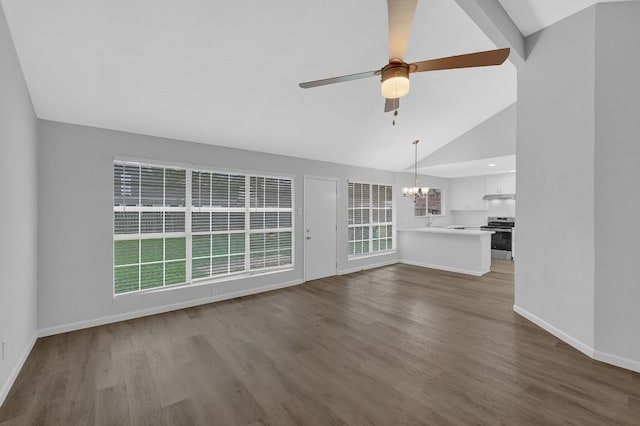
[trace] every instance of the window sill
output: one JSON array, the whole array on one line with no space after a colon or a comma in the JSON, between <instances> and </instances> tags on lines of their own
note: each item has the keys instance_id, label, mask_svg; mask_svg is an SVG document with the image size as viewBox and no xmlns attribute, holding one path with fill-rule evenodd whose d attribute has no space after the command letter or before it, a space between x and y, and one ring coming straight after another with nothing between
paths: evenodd
<instances>
[{"instance_id":1,"label":"window sill","mask_svg":"<svg viewBox=\"0 0 640 426\"><path fill-rule=\"evenodd\" d=\"M198 288L207 286L216 287L216 285L234 281L256 277L276 274L284 272L294 271L294 265L283 267L278 267L258 272L244 272L233 275L229 275L218 278L207 278L192 280L192 283L184 283L154 288L145 290L113 295L114 300L127 297L147 295L148 294L174 291L179 289Z\"/></svg>"},{"instance_id":2,"label":"window sill","mask_svg":"<svg viewBox=\"0 0 640 426\"><path fill-rule=\"evenodd\" d=\"M379 251L379 252L363 254L361 255L348 256L348 261L354 261L369 258L378 257L396 253L396 249L392 249L392 250Z\"/></svg>"}]
</instances>

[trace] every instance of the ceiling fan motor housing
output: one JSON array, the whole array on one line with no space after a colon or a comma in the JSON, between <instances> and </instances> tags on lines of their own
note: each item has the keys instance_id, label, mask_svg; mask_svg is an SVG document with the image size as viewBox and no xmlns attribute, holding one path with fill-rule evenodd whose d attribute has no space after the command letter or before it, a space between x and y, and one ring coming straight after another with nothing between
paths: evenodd
<instances>
[{"instance_id":1,"label":"ceiling fan motor housing","mask_svg":"<svg viewBox=\"0 0 640 426\"><path fill-rule=\"evenodd\" d=\"M398 98L407 94L409 89L409 65L404 62L398 62L392 61L381 70L382 95L386 98L391 99Z\"/></svg>"}]
</instances>

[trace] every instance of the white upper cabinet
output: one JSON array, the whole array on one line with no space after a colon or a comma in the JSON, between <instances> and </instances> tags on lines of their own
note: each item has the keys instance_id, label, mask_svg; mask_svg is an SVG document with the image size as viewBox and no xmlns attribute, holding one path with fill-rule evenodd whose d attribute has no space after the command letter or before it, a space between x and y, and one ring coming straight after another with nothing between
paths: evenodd
<instances>
[{"instance_id":1,"label":"white upper cabinet","mask_svg":"<svg viewBox=\"0 0 640 426\"><path fill-rule=\"evenodd\" d=\"M492 176L488 176L485 181L486 189L486 194L516 194L516 186L515 173L509 174Z\"/></svg>"},{"instance_id":2,"label":"white upper cabinet","mask_svg":"<svg viewBox=\"0 0 640 426\"><path fill-rule=\"evenodd\" d=\"M482 199L485 194L485 183L483 179L475 179L467 181L452 182L450 188L450 210L464 210L477 211L488 210L487 202Z\"/></svg>"}]
</instances>

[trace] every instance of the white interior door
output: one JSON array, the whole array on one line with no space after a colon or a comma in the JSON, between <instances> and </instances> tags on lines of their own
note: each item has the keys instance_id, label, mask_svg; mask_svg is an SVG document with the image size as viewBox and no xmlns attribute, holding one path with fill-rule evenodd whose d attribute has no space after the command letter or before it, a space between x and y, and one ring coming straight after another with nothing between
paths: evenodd
<instances>
[{"instance_id":1,"label":"white interior door","mask_svg":"<svg viewBox=\"0 0 640 426\"><path fill-rule=\"evenodd\" d=\"M329 276L337 275L337 181L329 178L313 177L306 176L304 189L305 233L305 280L312 280Z\"/></svg>"}]
</instances>

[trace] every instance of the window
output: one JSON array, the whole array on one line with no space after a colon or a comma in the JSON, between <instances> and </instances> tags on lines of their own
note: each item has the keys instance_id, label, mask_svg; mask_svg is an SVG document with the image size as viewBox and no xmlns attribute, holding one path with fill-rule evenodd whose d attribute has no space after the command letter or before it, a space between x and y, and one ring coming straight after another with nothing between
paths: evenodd
<instances>
[{"instance_id":1,"label":"window","mask_svg":"<svg viewBox=\"0 0 640 426\"><path fill-rule=\"evenodd\" d=\"M218 276L245 271L246 185L246 176L240 175L215 173L203 171L192 171L191 212L192 262L191 267L193 280Z\"/></svg>"},{"instance_id":2,"label":"window","mask_svg":"<svg viewBox=\"0 0 640 426\"><path fill-rule=\"evenodd\" d=\"M121 294L174 285L211 280L244 273L259 273L267 270L293 266L293 225L292 182L291 178L278 178L153 165L130 162L116 161L114 165L114 294Z\"/></svg>"},{"instance_id":3,"label":"window","mask_svg":"<svg viewBox=\"0 0 640 426\"><path fill-rule=\"evenodd\" d=\"M115 163L114 168L114 290L116 294L154 288L186 282L186 260L185 205L185 183L186 175L185 170L136 164Z\"/></svg>"},{"instance_id":4,"label":"window","mask_svg":"<svg viewBox=\"0 0 640 426\"><path fill-rule=\"evenodd\" d=\"M349 182L348 187L348 253L349 257L393 249L392 224L393 215L392 186Z\"/></svg>"},{"instance_id":5,"label":"window","mask_svg":"<svg viewBox=\"0 0 640 426\"><path fill-rule=\"evenodd\" d=\"M292 214L291 181L286 179L265 178L252 176L250 180L250 202L249 267L252 270L292 264L292 225L293 219Z\"/></svg>"},{"instance_id":6,"label":"window","mask_svg":"<svg viewBox=\"0 0 640 426\"><path fill-rule=\"evenodd\" d=\"M443 207L442 190L430 188L428 192L427 197L423 198L419 198L416 202L414 206L414 216L441 215L443 215Z\"/></svg>"}]
</instances>

